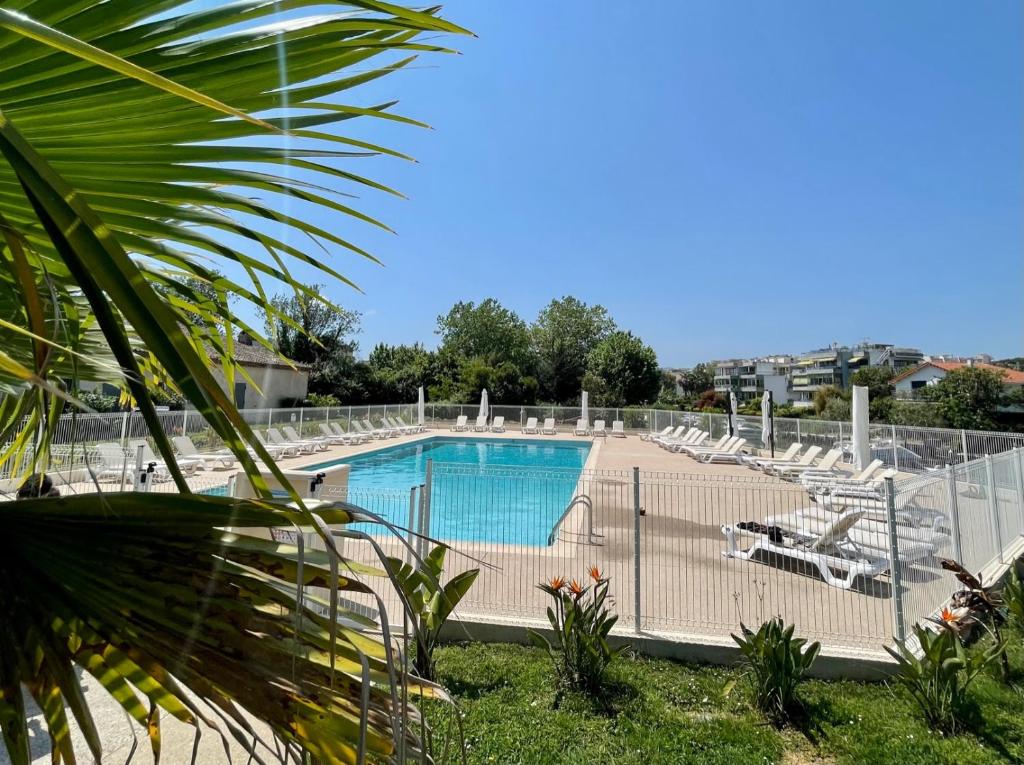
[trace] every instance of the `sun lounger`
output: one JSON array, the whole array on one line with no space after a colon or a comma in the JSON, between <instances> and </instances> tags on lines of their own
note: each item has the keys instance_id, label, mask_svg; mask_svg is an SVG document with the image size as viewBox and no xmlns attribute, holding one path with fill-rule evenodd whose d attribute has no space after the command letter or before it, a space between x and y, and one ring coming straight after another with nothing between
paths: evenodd
<instances>
[{"instance_id":1,"label":"sun lounger","mask_svg":"<svg viewBox=\"0 0 1024 765\"><path fill-rule=\"evenodd\" d=\"M746 439L738 438L731 443L728 447L719 451L709 451L696 454L696 458L700 461L706 463L738 463L740 458L739 450L746 444Z\"/></svg>"},{"instance_id":2,"label":"sun lounger","mask_svg":"<svg viewBox=\"0 0 1024 765\"><path fill-rule=\"evenodd\" d=\"M290 425L284 425L281 429L286 439L291 443L298 443L302 442L313 443L318 450L326 450L332 442L332 436L317 436L303 437Z\"/></svg>"},{"instance_id":3,"label":"sun lounger","mask_svg":"<svg viewBox=\"0 0 1024 765\"><path fill-rule=\"evenodd\" d=\"M802 447L800 443L793 443L783 454L776 458L751 455L744 456L743 463L754 469L760 469L763 465L768 464L786 463L794 460Z\"/></svg>"},{"instance_id":4,"label":"sun lounger","mask_svg":"<svg viewBox=\"0 0 1024 765\"><path fill-rule=\"evenodd\" d=\"M587 436L591 434L591 430L586 420L582 419L578 419L574 430L574 435L581 436Z\"/></svg>"},{"instance_id":5,"label":"sun lounger","mask_svg":"<svg viewBox=\"0 0 1024 765\"><path fill-rule=\"evenodd\" d=\"M373 433L378 433L380 438L390 438L400 435L400 431L386 424L375 427L369 418L364 418L363 423L366 429Z\"/></svg>"},{"instance_id":6,"label":"sun lounger","mask_svg":"<svg viewBox=\"0 0 1024 765\"><path fill-rule=\"evenodd\" d=\"M881 460L875 459L859 472L848 474L837 471L826 473L821 473L817 471L808 471L800 476L800 482L807 488L812 491L832 486L845 484L851 486L864 485L871 482L871 476L885 464Z\"/></svg>"},{"instance_id":7,"label":"sun lounger","mask_svg":"<svg viewBox=\"0 0 1024 765\"><path fill-rule=\"evenodd\" d=\"M412 427L401 424L391 417L383 417L382 420L391 430L401 435L410 435L418 432L417 429Z\"/></svg>"},{"instance_id":8,"label":"sun lounger","mask_svg":"<svg viewBox=\"0 0 1024 765\"><path fill-rule=\"evenodd\" d=\"M821 453L822 448L818 446L810 446L798 459L794 459L786 462L780 461L760 460L756 460L756 464L750 466L755 467L764 471L770 473L774 467L811 465L815 458Z\"/></svg>"},{"instance_id":9,"label":"sun lounger","mask_svg":"<svg viewBox=\"0 0 1024 765\"><path fill-rule=\"evenodd\" d=\"M624 422L620 420L616 420L612 422L611 436L625 438L626 434L624 430Z\"/></svg>"},{"instance_id":10,"label":"sun lounger","mask_svg":"<svg viewBox=\"0 0 1024 765\"><path fill-rule=\"evenodd\" d=\"M258 430L254 430L255 435L268 452L273 458L297 456L302 452L297 446L284 443L269 442L262 432Z\"/></svg>"},{"instance_id":11,"label":"sun lounger","mask_svg":"<svg viewBox=\"0 0 1024 765\"><path fill-rule=\"evenodd\" d=\"M144 466L155 462L158 469L163 469L167 468L167 463L153 452L148 442L144 439L133 439L128 442L129 446L130 455L133 459L139 446L143 449L143 458ZM202 460L186 457L181 457L175 460L176 464L183 473L187 475L193 475L202 463Z\"/></svg>"},{"instance_id":12,"label":"sun lounger","mask_svg":"<svg viewBox=\"0 0 1024 765\"><path fill-rule=\"evenodd\" d=\"M720 440L717 444L710 446L705 446L701 444L694 445L690 444L681 446L679 449L675 450L696 458L699 455L705 453L711 453L724 451L731 447L737 440L740 440L738 436L724 436L724 441Z\"/></svg>"},{"instance_id":13,"label":"sun lounger","mask_svg":"<svg viewBox=\"0 0 1024 765\"><path fill-rule=\"evenodd\" d=\"M528 417L526 424L522 427L521 432L524 434L537 434L538 432L537 417Z\"/></svg>"},{"instance_id":14,"label":"sun lounger","mask_svg":"<svg viewBox=\"0 0 1024 765\"><path fill-rule=\"evenodd\" d=\"M336 433L329 427L327 423L319 423L318 427L322 435L322 438L329 443L339 445L350 445L358 442L358 436L355 434Z\"/></svg>"},{"instance_id":15,"label":"sun lounger","mask_svg":"<svg viewBox=\"0 0 1024 765\"><path fill-rule=\"evenodd\" d=\"M449 430L457 432L462 432L468 430L467 419L469 418L465 415L458 415L456 422Z\"/></svg>"},{"instance_id":16,"label":"sun lounger","mask_svg":"<svg viewBox=\"0 0 1024 765\"><path fill-rule=\"evenodd\" d=\"M335 436L348 437L353 444L365 443L371 440L371 437L367 434L353 430L346 433L338 422L329 423L329 428Z\"/></svg>"},{"instance_id":17,"label":"sun lounger","mask_svg":"<svg viewBox=\"0 0 1024 765\"><path fill-rule=\"evenodd\" d=\"M504 420L505 420L504 416L495 416L491 424L490 428L491 432L505 432Z\"/></svg>"},{"instance_id":18,"label":"sun lounger","mask_svg":"<svg viewBox=\"0 0 1024 765\"><path fill-rule=\"evenodd\" d=\"M547 435L557 435L557 429L555 425L555 418L551 417L552 418L545 418L543 426L541 429L541 433Z\"/></svg>"},{"instance_id":19,"label":"sun lounger","mask_svg":"<svg viewBox=\"0 0 1024 765\"><path fill-rule=\"evenodd\" d=\"M400 417L395 418L400 425L409 429L415 433L421 432L425 432L426 429L424 425L417 424L407 424L404 418L399 416Z\"/></svg>"},{"instance_id":20,"label":"sun lounger","mask_svg":"<svg viewBox=\"0 0 1024 765\"><path fill-rule=\"evenodd\" d=\"M608 432L605 426L605 420L595 420L594 425L592 429L592 435L595 437L607 437Z\"/></svg>"},{"instance_id":21,"label":"sun lounger","mask_svg":"<svg viewBox=\"0 0 1024 765\"><path fill-rule=\"evenodd\" d=\"M646 433L641 433L640 437L642 441L649 441L654 440L660 437L666 437L673 432L673 428L671 425L666 427L658 433L654 433L650 432Z\"/></svg>"},{"instance_id":22,"label":"sun lounger","mask_svg":"<svg viewBox=\"0 0 1024 765\"><path fill-rule=\"evenodd\" d=\"M845 513L854 512L864 513L862 518L855 523L848 535L850 540L858 545L887 555L890 548L887 513L882 509L870 510L855 504L835 510L816 505L801 509L795 512L766 518L766 523L804 534L821 534L827 526ZM931 548L931 555L950 544L951 536L939 529L908 525L897 521L898 548L902 559L905 546L925 545Z\"/></svg>"},{"instance_id":23,"label":"sun lounger","mask_svg":"<svg viewBox=\"0 0 1024 765\"><path fill-rule=\"evenodd\" d=\"M487 415L481 415L476 418L475 423L472 428L473 431L478 432L483 432L488 430Z\"/></svg>"},{"instance_id":24,"label":"sun lounger","mask_svg":"<svg viewBox=\"0 0 1024 765\"><path fill-rule=\"evenodd\" d=\"M270 442L282 446L286 446L295 447L297 454L312 453L321 449L321 445L314 441L294 440L288 439L284 437L278 428L269 428L267 432Z\"/></svg>"},{"instance_id":25,"label":"sun lounger","mask_svg":"<svg viewBox=\"0 0 1024 765\"><path fill-rule=\"evenodd\" d=\"M728 545L722 556L749 561L755 560L764 554L771 560L776 556L795 559L814 566L827 584L847 590L854 586L858 577L872 578L888 570L890 566L889 556L884 552L859 546L849 538L850 532L866 513L861 510L853 510L841 514L829 522L818 532L800 528L794 529L772 525L754 529L748 527L761 524L730 524L721 527ZM927 545L908 544L900 547L901 562L907 563L932 555L934 549ZM741 535L752 536L754 541L748 549L742 549L736 538Z\"/></svg>"},{"instance_id":26,"label":"sun lounger","mask_svg":"<svg viewBox=\"0 0 1024 765\"><path fill-rule=\"evenodd\" d=\"M667 434L655 436L649 439L653 442L664 448L665 446L673 443L677 443L687 438L691 438L700 431L696 428L688 428L685 426L679 426L672 430Z\"/></svg>"},{"instance_id":27,"label":"sun lounger","mask_svg":"<svg viewBox=\"0 0 1024 765\"><path fill-rule=\"evenodd\" d=\"M704 431L698 431L693 436L681 441L665 446L669 451L680 453L691 447L702 449L718 450L726 447L730 438L727 434L722 436L718 441L713 444L708 444L707 440L710 434Z\"/></svg>"},{"instance_id":28,"label":"sun lounger","mask_svg":"<svg viewBox=\"0 0 1024 765\"><path fill-rule=\"evenodd\" d=\"M803 474L812 471L819 474L832 470L842 456L842 450L838 449L833 449L828 452L825 455L817 465L779 465L771 466L767 471L779 477L792 480L796 480Z\"/></svg>"},{"instance_id":29,"label":"sun lounger","mask_svg":"<svg viewBox=\"0 0 1024 765\"><path fill-rule=\"evenodd\" d=\"M94 476L97 481L110 480L120 480L123 476L132 479L136 466L135 454L129 455L125 453L120 444L113 442L103 442L90 447L89 464ZM165 470L163 476L167 477Z\"/></svg>"},{"instance_id":30,"label":"sun lounger","mask_svg":"<svg viewBox=\"0 0 1024 765\"><path fill-rule=\"evenodd\" d=\"M205 469L218 466L226 469L235 466L235 455L228 450L220 450L216 452L201 453L195 446L191 438L187 436L172 436L172 442L180 455L185 458L200 460L200 468Z\"/></svg>"}]
</instances>

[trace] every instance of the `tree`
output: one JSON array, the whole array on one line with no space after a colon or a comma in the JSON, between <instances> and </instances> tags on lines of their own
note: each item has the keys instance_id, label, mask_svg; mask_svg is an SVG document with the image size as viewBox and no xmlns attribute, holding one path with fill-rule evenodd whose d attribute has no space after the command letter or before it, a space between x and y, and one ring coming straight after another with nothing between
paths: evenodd
<instances>
[{"instance_id":1,"label":"tree","mask_svg":"<svg viewBox=\"0 0 1024 765\"><path fill-rule=\"evenodd\" d=\"M570 295L559 299L555 299L541 310L531 329L532 346L537 360L542 399L558 403L575 402L579 398L583 376L586 372L588 356L594 348L615 330L615 324L604 307L599 305L590 306Z\"/></svg>"},{"instance_id":2,"label":"tree","mask_svg":"<svg viewBox=\"0 0 1024 765\"><path fill-rule=\"evenodd\" d=\"M857 370L851 375L851 385L867 387L870 401L892 397L894 393L894 387L892 383L893 373L890 367L868 366Z\"/></svg>"},{"instance_id":3,"label":"tree","mask_svg":"<svg viewBox=\"0 0 1024 765\"><path fill-rule=\"evenodd\" d=\"M712 363L703 362L696 365L691 369L682 371L679 377L679 383L685 397L694 397L714 388L714 381L715 367Z\"/></svg>"},{"instance_id":4,"label":"tree","mask_svg":"<svg viewBox=\"0 0 1024 765\"><path fill-rule=\"evenodd\" d=\"M1004 402L1004 382L1003 375L984 368L965 366L949 372L936 384L926 388L927 397L934 402L941 416L952 428L986 430L995 428L996 409Z\"/></svg>"},{"instance_id":5,"label":"tree","mask_svg":"<svg viewBox=\"0 0 1024 765\"><path fill-rule=\"evenodd\" d=\"M817 415L822 415L831 399L836 398L845 398L846 394L839 387L831 385L825 385L815 391L813 398L813 406L814 410Z\"/></svg>"},{"instance_id":6,"label":"tree","mask_svg":"<svg viewBox=\"0 0 1024 765\"><path fill-rule=\"evenodd\" d=\"M7 325L0 330L0 431L4 432L0 471L18 483L48 470L65 379L73 391L85 380L124 379L177 492L52 495L4 503L4 553L0 558L2 740L12 763L33 760L24 691L46 711L32 725L46 728L54 761L76 761L69 717L74 717L94 761L102 761L103 740L82 698L82 676L92 674L159 751L162 716L169 715L198 730L212 725L261 759L251 735L253 718L264 745L284 744L297 761L391 761L401 747L409 760L425 759L419 713L403 701L433 693L391 660L390 645L343 605L329 620L317 619L295 599L296 580L333 590L355 586L330 575L347 567L330 533L319 533L326 549L303 560L269 539L271 528L346 526L354 517L336 501L308 508L213 374L202 345L219 342L221 329L208 326L180 302L188 295L160 293L166 265L203 280L210 260L246 275L244 284L218 279L227 297L222 336L233 338L246 325L230 308L230 295L258 305L270 277L304 293L288 272L298 263L341 281L334 254L315 260L292 243L313 240L366 257L366 252L323 225L369 219L322 187L338 188L341 180L384 188L318 160L352 154L352 143L371 151L385 150L339 133L348 120L402 119L362 99L348 106L338 96L400 68L408 50L436 50L438 34L464 32L436 15L384 3L353 3L352 14L317 15L298 5L248 4L244 16L182 2L15 2L0 7L0 77L4 91L0 130L0 261L0 306ZM259 500L193 494L155 411L153 390L157 378L172 382L235 456ZM302 178L287 170L294 135L302 135ZM281 88L281 45L287 43L288 70L301 78ZM275 499L263 474L268 471L288 496Z\"/></svg>"},{"instance_id":7,"label":"tree","mask_svg":"<svg viewBox=\"0 0 1024 765\"><path fill-rule=\"evenodd\" d=\"M353 400L339 395L346 377L352 374L357 346L351 335L359 331L360 316L358 312L338 308L313 297L307 292L275 295L270 303L282 318L275 318L270 314L265 315L268 332L275 342L277 350L286 358L309 365L309 392L321 394L334 394L342 400ZM319 295L324 288L318 285L310 290Z\"/></svg>"},{"instance_id":8,"label":"tree","mask_svg":"<svg viewBox=\"0 0 1024 765\"><path fill-rule=\"evenodd\" d=\"M599 406L619 407L648 404L655 401L661 389L661 375L654 350L628 331L616 331L596 346L589 356L583 387L594 394L594 403Z\"/></svg>"},{"instance_id":9,"label":"tree","mask_svg":"<svg viewBox=\"0 0 1024 765\"><path fill-rule=\"evenodd\" d=\"M395 345L377 344L366 359L370 377L371 396L377 401L411 401L417 399L419 386L423 386L427 389L436 383L436 355L419 344L409 345Z\"/></svg>"},{"instance_id":10,"label":"tree","mask_svg":"<svg viewBox=\"0 0 1024 765\"><path fill-rule=\"evenodd\" d=\"M479 357L492 365L507 361L528 372L532 370L534 365L530 342L530 335L526 324L513 312L505 308L493 298L489 298L476 305L472 301L456 303L446 315L437 316L437 333L441 338L441 350L461 360Z\"/></svg>"}]
</instances>

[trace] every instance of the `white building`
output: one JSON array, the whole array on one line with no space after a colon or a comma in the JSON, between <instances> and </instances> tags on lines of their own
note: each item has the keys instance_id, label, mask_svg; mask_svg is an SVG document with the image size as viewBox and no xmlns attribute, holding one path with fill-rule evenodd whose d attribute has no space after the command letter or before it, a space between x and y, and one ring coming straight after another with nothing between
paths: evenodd
<instances>
[{"instance_id":1,"label":"white building","mask_svg":"<svg viewBox=\"0 0 1024 765\"><path fill-rule=\"evenodd\" d=\"M308 391L308 367L298 362L286 362L275 353L255 343L244 333L240 333L233 349L235 362L244 369L258 388L236 372L234 384L234 398L238 408L244 409L280 407L286 399L304 399ZM214 353L210 353L212 372L222 386L226 388L226 382L220 366L220 358Z\"/></svg>"},{"instance_id":2,"label":"white building","mask_svg":"<svg viewBox=\"0 0 1024 765\"><path fill-rule=\"evenodd\" d=\"M792 360L788 355L750 359L736 359L715 361L714 389L719 393L727 396L731 390L736 393L738 403L761 397L767 392L772 392L774 403L785 404L791 402L788 390L788 377Z\"/></svg>"},{"instance_id":3,"label":"white building","mask_svg":"<svg viewBox=\"0 0 1024 765\"><path fill-rule=\"evenodd\" d=\"M1011 390L1024 385L1024 372L970 360L964 361L946 361L933 359L907 370L893 378L893 384L897 395L901 397L913 397L915 393L935 384L946 376L950 372L968 366L972 366L988 370L1002 375L1007 389Z\"/></svg>"}]
</instances>

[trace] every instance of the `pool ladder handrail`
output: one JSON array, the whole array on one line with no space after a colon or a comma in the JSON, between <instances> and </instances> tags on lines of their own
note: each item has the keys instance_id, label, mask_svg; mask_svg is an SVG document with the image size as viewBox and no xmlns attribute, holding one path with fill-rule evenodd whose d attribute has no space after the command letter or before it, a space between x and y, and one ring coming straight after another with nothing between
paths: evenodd
<instances>
[{"instance_id":1,"label":"pool ladder handrail","mask_svg":"<svg viewBox=\"0 0 1024 765\"><path fill-rule=\"evenodd\" d=\"M587 510L587 544L594 544L593 519L593 504L591 498L586 494L578 494L571 499L551 530L549 534L547 542L548 546L553 545L562 524L572 509L578 504L583 504Z\"/></svg>"}]
</instances>

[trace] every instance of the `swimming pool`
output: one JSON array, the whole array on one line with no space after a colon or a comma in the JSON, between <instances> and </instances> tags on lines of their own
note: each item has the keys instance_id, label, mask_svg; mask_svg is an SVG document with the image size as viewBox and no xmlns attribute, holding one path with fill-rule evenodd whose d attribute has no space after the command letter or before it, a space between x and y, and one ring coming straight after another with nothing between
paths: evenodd
<instances>
[{"instance_id":1,"label":"swimming pool","mask_svg":"<svg viewBox=\"0 0 1024 765\"><path fill-rule=\"evenodd\" d=\"M433 437L328 462L307 465L303 469L314 470L341 463L350 465L349 488L351 501L364 504L398 526L408 526L409 497L400 493L425 482L427 460L433 461L428 534L438 539L536 545L545 545L551 529L571 499L592 445L587 441L555 441L461 437Z\"/></svg>"}]
</instances>

